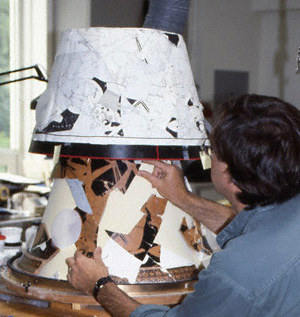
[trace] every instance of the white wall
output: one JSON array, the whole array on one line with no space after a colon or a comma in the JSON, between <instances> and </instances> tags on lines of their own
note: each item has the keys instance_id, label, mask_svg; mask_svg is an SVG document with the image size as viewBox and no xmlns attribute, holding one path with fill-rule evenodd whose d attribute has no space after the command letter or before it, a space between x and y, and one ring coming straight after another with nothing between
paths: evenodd
<instances>
[{"instance_id":1,"label":"white wall","mask_svg":"<svg viewBox=\"0 0 300 317\"><path fill-rule=\"evenodd\" d=\"M144 0L132 0L128 1L120 0L91 0L91 20L93 26L118 27L138 27L142 26L144 21L143 14Z\"/></svg>"},{"instance_id":2,"label":"white wall","mask_svg":"<svg viewBox=\"0 0 300 317\"><path fill-rule=\"evenodd\" d=\"M213 101L214 93L214 70L246 71L250 71L250 92L255 92L258 88L258 71L259 59L258 61L260 30L260 16L252 12L251 7L251 1L247 0L192 0L189 20L188 45L193 70L196 83L200 85L200 99L209 102Z\"/></svg>"},{"instance_id":3,"label":"white wall","mask_svg":"<svg viewBox=\"0 0 300 317\"><path fill-rule=\"evenodd\" d=\"M259 93L278 96L295 105L300 109L300 75L296 75L296 59L298 48L300 45L300 1L286 1L286 17L278 9L274 8L274 4L267 0L259 2L253 1L253 9L257 11L261 16L262 20L261 29L261 39L259 45L260 50L259 53L260 58L259 63L260 74L259 75ZM284 3L283 0L278 2Z\"/></svg>"},{"instance_id":4,"label":"white wall","mask_svg":"<svg viewBox=\"0 0 300 317\"><path fill-rule=\"evenodd\" d=\"M49 16L48 29L48 45L49 49L48 56L49 63L51 66L60 38L61 32L68 29L73 28L85 28L90 26L91 16L91 0L48 0L48 12Z\"/></svg>"},{"instance_id":5,"label":"white wall","mask_svg":"<svg viewBox=\"0 0 300 317\"><path fill-rule=\"evenodd\" d=\"M278 96L292 103L300 109L300 75L295 75L297 50L300 45L300 0L295 0L192 0L189 20L188 47L195 79L200 86L200 99L209 102L213 101L214 93L214 73L215 69L250 72L250 83L249 92ZM286 11L286 23L284 23L284 16L279 10L283 5Z\"/></svg>"}]
</instances>

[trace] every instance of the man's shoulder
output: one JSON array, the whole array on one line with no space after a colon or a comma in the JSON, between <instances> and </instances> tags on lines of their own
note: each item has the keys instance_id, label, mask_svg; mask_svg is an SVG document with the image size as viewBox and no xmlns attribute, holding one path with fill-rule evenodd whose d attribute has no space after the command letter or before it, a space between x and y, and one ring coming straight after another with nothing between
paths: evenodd
<instances>
[{"instance_id":1,"label":"man's shoulder","mask_svg":"<svg viewBox=\"0 0 300 317\"><path fill-rule=\"evenodd\" d=\"M300 304L298 295L300 291L300 257L299 253L290 256L277 263L273 263L272 259L268 259L268 254L258 253L254 256L245 251L237 253L226 249L215 253L208 268L202 271L199 276L199 284L198 289L209 286L216 290L222 290L221 294L231 294L240 300L245 301L247 305L258 312L262 312L261 315L296 316L295 313L300 311ZM258 246L255 250L259 250Z\"/></svg>"},{"instance_id":2,"label":"man's shoulder","mask_svg":"<svg viewBox=\"0 0 300 317\"><path fill-rule=\"evenodd\" d=\"M299 295L300 291L300 246L299 242L300 214L300 206L299 197L279 205L267 206L247 211L237 216L219 235L223 248L213 255L209 266L199 274L199 281L195 287L197 298L202 294L203 290L208 294L207 298L213 298L218 303L224 303L226 297L232 310L236 311L238 303L243 303L243 312L248 309L245 315L258 316L298 316L300 309Z\"/></svg>"},{"instance_id":3,"label":"man's shoulder","mask_svg":"<svg viewBox=\"0 0 300 317\"><path fill-rule=\"evenodd\" d=\"M292 281L297 281L295 287L300 293L300 246L299 242L300 214L300 206L295 203L300 200L297 198L272 208L268 208L253 216L238 235L229 240L221 251L215 253L212 258L209 269L217 273L225 279L232 282L232 285L238 285L245 290L250 297L258 296L263 290L267 291L275 287L280 291L280 283L281 279Z\"/></svg>"}]
</instances>

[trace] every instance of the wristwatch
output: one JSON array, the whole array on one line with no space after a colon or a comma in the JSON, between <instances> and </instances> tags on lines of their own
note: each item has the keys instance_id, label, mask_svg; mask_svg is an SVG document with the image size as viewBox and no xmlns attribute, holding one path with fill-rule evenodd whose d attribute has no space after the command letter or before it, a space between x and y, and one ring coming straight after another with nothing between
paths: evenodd
<instances>
[{"instance_id":1,"label":"wristwatch","mask_svg":"<svg viewBox=\"0 0 300 317\"><path fill-rule=\"evenodd\" d=\"M109 282L113 282L114 284L114 282L110 276L105 277L101 278L96 282L93 292L93 296L97 301L97 297L99 292L102 287L103 289L103 286Z\"/></svg>"}]
</instances>

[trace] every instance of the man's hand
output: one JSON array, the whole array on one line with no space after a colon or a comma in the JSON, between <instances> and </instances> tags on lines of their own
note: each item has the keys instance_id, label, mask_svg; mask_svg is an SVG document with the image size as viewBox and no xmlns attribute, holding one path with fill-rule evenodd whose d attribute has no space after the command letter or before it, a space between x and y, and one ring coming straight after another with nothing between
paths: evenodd
<instances>
[{"instance_id":1,"label":"man's hand","mask_svg":"<svg viewBox=\"0 0 300 317\"><path fill-rule=\"evenodd\" d=\"M162 196L176 205L180 207L185 198L188 193L183 177L182 171L179 167L165 163L161 161L145 161L145 163L153 165L154 167L152 174L146 171L139 170L138 175L143 177L149 181L152 185L160 194Z\"/></svg>"},{"instance_id":2,"label":"man's hand","mask_svg":"<svg viewBox=\"0 0 300 317\"><path fill-rule=\"evenodd\" d=\"M76 250L74 257L67 258L66 262L69 268L68 281L76 288L88 295L92 295L96 283L100 278L107 277L109 273L107 268L104 264L101 257L101 249L99 246L94 253L94 258L88 258ZM119 289L117 285L113 283L107 283L102 290L98 293L97 300L106 311L110 313L111 316L116 317L129 317L132 312L141 304L130 297L125 293Z\"/></svg>"},{"instance_id":3,"label":"man's hand","mask_svg":"<svg viewBox=\"0 0 300 317\"><path fill-rule=\"evenodd\" d=\"M108 270L102 260L101 255L101 248L99 247L95 250L93 258L88 258L78 251L76 251L74 257L67 258L66 262L69 268L67 277L69 282L76 288L88 295L92 295L95 284L100 278L108 276Z\"/></svg>"},{"instance_id":4,"label":"man's hand","mask_svg":"<svg viewBox=\"0 0 300 317\"><path fill-rule=\"evenodd\" d=\"M138 174L148 180L152 185L162 196L181 209L189 214L212 231L216 233L220 232L233 218L235 214L234 210L230 207L224 206L196 195L188 191L186 187L181 169L175 166L159 161L146 161L145 163L153 165L154 167L152 174L148 172L139 170Z\"/></svg>"}]
</instances>

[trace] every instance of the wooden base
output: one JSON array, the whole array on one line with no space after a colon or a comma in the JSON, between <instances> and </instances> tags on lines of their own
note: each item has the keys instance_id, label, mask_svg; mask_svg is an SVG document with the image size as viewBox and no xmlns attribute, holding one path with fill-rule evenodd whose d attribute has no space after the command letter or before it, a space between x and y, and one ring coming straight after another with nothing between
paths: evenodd
<instances>
[{"instance_id":1,"label":"wooden base","mask_svg":"<svg viewBox=\"0 0 300 317\"><path fill-rule=\"evenodd\" d=\"M53 316L57 317L62 316L110 316L95 300L92 296L85 295L75 289L66 281L49 279L22 272L14 268L11 261L9 266L1 272L0 299L0 312L16 317L39 316ZM193 285L195 281L190 281L186 282L167 283L159 285L155 284L136 285L138 284L118 285L125 292L139 302L143 304L175 305L181 302L188 293L193 292ZM1 301L5 299L6 303Z\"/></svg>"},{"instance_id":2,"label":"wooden base","mask_svg":"<svg viewBox=\"0 0 300 317\"><path fill-rule=\"evenodd\" d=\"M44 280L39 277L32 277L25 274L21 277L19 272L14 272L7 270L1 273L2 283L10 290L25 298L33 298L42 300L53 301L64 303L76 303L84 305L98 305L94 298L86 295L73 288L67 281ZM188 293L193 292L193 285L194 281L182 283L175 283L168 285L118 285L119 288L142 304L151 304L174 305L180 303L182 300Z\"/></svg>"},{"instance_id":3,"label":"wooden base","mask_svg":"<svg viewBox=\"0 0 300 317\"><path fill-rule=\"evenodd\" d=\"M39 316L56 317L80 317L89 316L106 317L111 316L102 309L100 305L97 307L91 307L83 305L71 304L65 304L57 302L52 302L36 300L30 300L18 295L13 292L9 291L4 285L0 283L0 317L4 316L25 317L35 317Z\"/></svg>"},{"instance_id":4,"label":"wooden base","mask_svg":"<svg viewBox=\"0 0 300 317\"><path fill-rule=\"evenodd\" d=\"M14 316L15 317L34 317L38 316L57 317L82 317L86 316L103 317L109 317L110 315L98 304L94 300L94 305L90 305L76 302L64 303L59 301L42 299L40 298L47 293L40 293L37 300L32 294L27 294L23 293L23 296L8 289L2 282L8 282L3 279L3 273L0 284L0 317ZM144 304L158 303L156 304L165 304L166 300L168 302L176 300L179 302L185 297L181 294L171 294L153 298L151 296L142 298L136 297L134 298ZM74 300L78 301L78 297L75 295ZM48 295L53 291L48 290ZM71 295L68 299L72 300ZM81 298L85 298L83 294Z\"/></svg>"}]
</instances>

